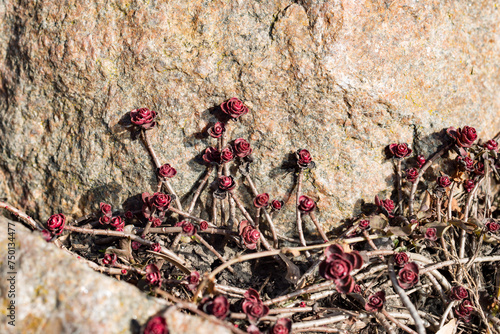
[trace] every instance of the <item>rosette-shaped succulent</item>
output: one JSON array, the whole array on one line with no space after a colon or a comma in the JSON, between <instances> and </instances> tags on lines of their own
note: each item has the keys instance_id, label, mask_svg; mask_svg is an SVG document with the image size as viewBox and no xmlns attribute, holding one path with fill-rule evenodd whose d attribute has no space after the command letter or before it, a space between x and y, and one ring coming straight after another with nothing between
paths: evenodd
<instances>
[{"instance_id":1,"label":"rosette-shaped succulent","mask_svg":"<svg viewBox=\"0 0 500 334\"><path fill-rule=\"evenodd\" d=\"M269 203L269 196L267 193L263 193L256 196L254 200L254 206L258 208L267 207Z\"/></svg>"},{"instance_id":2,"label":"rosette-shaped succulent","mask_svg":"<svg viewBox=\"0 0 500 334\"><path fill-rule=\"evenodd\" d=\"M274 200L271 202L271 206L274 211L280 211L284 205L284 201L280 200Z\"/></svg>"},{"instance_id":3,"label":"rosette-shaped succulent","mask_svg":"<svg viewBox=\"0 0 500 334\"><path fill-rule=\"evenodd\" d=\"M219 319L223 320L230 314L229 309L230 305L226 297L222 295L220 295L213 298L207 297L203 298L200 304L199 308L208 314L213 315Z\"/></svg>"},{"instance_id":4,"label":"rosette-shaped succulent","mask_svg":"<svg viewBox=\"0 0 500 334\"><path fill-rule=\"evenodd\" d=\"M270 332L270 334L287 334L291 333L292 321L289 319L285 318L281 318L276 321L276 323L271 327Z\"/></svg>"},{"instance_id":5,"label":"rosette-shaped succulent","mask_svg":"<svg viewBox=\"0 0 500 334\"><path fill-rule=\"evenodd\" d=\"M414 262L413 262L405 264L402 269L399 271L397 280L400 287L404 289L408 289L412 287L418 283L419 279L419 269L418 265Z\"/></svg>"},{"instance_id":6,"label":"rosette-shaped succulent","mask_svg":"<svg viewBox=\"0 0 500 334\"><path fill-rule=\"evenodd\" d=\"M394 261L397 266L402 267L408 263L409 262L409 258L406 252L400 252L395 254L394 255Z\"/></svg>"},{"instance_id":7,"label":"rosette-shaped succulent","mask_svg":"<svg viewBox=\"0 0 500 334\"><path fill-rule=\"evenodd\" d=\"M220 164L221 162L221 153L217 148L213 147L207 147L205 151L203 155L202 154L202 158L206 163L213 164Z\"/></svg>"},{"instance_id":8,"label":"rosette-shaped succulent","mask_svg":"<svg viewBox=\"0 0 500 334\"><path fill-rule=\"evenodd\" d=\"M248 141L242 138L237 138L233 143L233 149L236 155L237 156L241 158L248 156L252 153L252 149L249 144Z\"/></svg>"},{"instance_id":9,"label":"rosette-shaped succulent","mask_svg":"<svg viewBox=\"0 0 500 334\"><path fill-rule=\"evenodd\" d=\"M455 129L454 127L447 128L447 132L452 138L456 140L456 144L460 147L466 148L470 148L475 140L477 139L477 136L475 128L467 126L465 126L462 128Z\"/></svg>"},{"instance_id":10,"label":"rosette-shaped succulent","mask_svg":"<svg viewBox=\"0 0 500 334\"><path fill-rule=\"evenodd\" d=\"M169 164L165 164L161 166L158 171L159 176L165 178L170 178L174 177L177 173L176 169L174 168Z\"/></svg>"},{"instance_id":11,"label":"rosette-shaped succulent","mask_svg":"<svg viewBox=\"0 0 500 334\"><path fill-rule=\"evenodd\" d=\"M461 300L469 297L468 292L463 286L456 286L452 288L449 295L452 300Z\"/></svg>"},{"instance_id":12,"label":"rosette-shaped succulent","mask_svg":"<svg viewBox=\"0 0 500 334\"><path fill-rule=\"evenodd\" d=\"M147 108L141 108L133 110L130 113L131 121L133 124L145 130L147 130L154 127L156 124L155 120L157 115L158 114L154 111L150 110Z\"/></svg>"},{"instance_id":13,"label":"rosette-shaped succulent","mask_svg":"<svg viewBox=\"0 0 500 334\"><path fill-rule=\"evenodd\" d=\"M236 119L248 113L248 109L243 103L243 102L238 99L239 98L234 98L234 97L230 99L221 104L221 110L227 115L234 119Z\"/></svg>"},{"instance_id":14,"label":"rosette-shaped succulent","mask_svg":"<svg viewBox=\"0 0 500 334\"><path fill-rule=\"evenodd\" d=\"M346 253L340 245L334 244L336 245L330 245L325 251L325 260L320 263L319 270L320 275L326 279L330 280L334 280L338 291L342 293L349 293L353 291L355 283L350 274L352 270L362 268L363 260L360 254L356 251Z\"/></svg>"},{"instance_id":15,"label":"rosette-shaped succulent","mask_svg":"<svg viewBox=\"0 0 500 334\"><path fill-rule=\"evenodd\" d=\"M412 183L416 182L419 173L417 168L411 168L406 170L406 177L407 181Z\"/></svg>"},{"instance_id":16,"label":"rosette-shaped succulent","mask_svg":"<svg viewBox=\"0 0 500 334\"><path fill-rule=\"evenodd\" d=\"M168 330L165 318L164 318L160 316L156 316L156 317L151 318L148 322L144 330L144 334L169 334L169 330Z\"/></svg>"},{"instance_id":17,"label":"rosette-shaped succulent","mask_svg":"<svg viewBox=\"0 0 500 334\"><path fill-rule=\"evenodd\" d=\"M498 142L492 139L488 141L487 141L484 146L487 149L493 151L498 151Z\"/></svg>"},{"instance_id":18,"label":"rosette-shaped succulent","mask_svg":"<svg viewBox=\"0 0 500 334\"><path fill-rule=\"evenodd\" d=\"M252 250L256 248L258 240L260 239L260 232L252 226L250 224L248 221L242 221L239 226L239 234L247 248Z\"/></svg>"},{"instance_id":19,"label":"rosette-shaped succulent","mask_svg":"<svg viewBox=\"0 0 500 334\"><path fill-rule=\"evenodd\" d=\"M211 137L216 138L220 138L225 131L225 124L221 122L218 122L213 125L213 126L209 128L208 133Z\"/></svg>"},{"instance_id":20,"label":"rosette-shaped succulent","mask_svg":"<svg viewBox=\"0 0 500 334\"><path fill-rule=\"evenodd\" d=\"M221 191L229 191L235 188L236 185L232 176L222 176L217 179L218 189Z\"/></svg>"},{"instance_id":21,"label":"rosette-shaped succulent","mask_svg":"<svg viewBox=\"0 0 500 334\"><path fill-rule=\"evenodd\" d=\"M311 165L312 161L312 158L309 151L305 149L300 149L296 152L297 162L298 166L302 168L307 168Z\"/></svg>"},{"instance_id":22,"label":"rosette-shaped succulent","mask_svg":"<svg viewBox=\"0 0 500 334\"><path fill-rule=\"evenodd\" d=\"M64 214L56 214L54 215L53 215L47 220L46 225L48 230L55 235L60 235L64 229L66 222L66 218Z\"/></svg>"},{"instance_id":23,"label":"rosette-shaped succulent","mask_svg":"<svg viewBox=\"0 0 500 334\"><path fill-rule=\"evenodd\" d=\"M401 143L397 144L396 143L389 145L389 149L393 156L401 159L409 156L412 152L412 151L408 146L406 143Z\"/></svg>"},{"instance_id":24,"label":"rosette-shaped succulent","mask_svg":"<svg viewBox=\"0 0 500 334\"><path fill-rule=\"evenodd\" d=\"M474 307L470 300L466 299L465 298L455 309L455 314L459 317L466 322L469 322L471 317L472 312L474 311Z\"/></svg>"},{"instance_id":25,"label":"rosette-shaped succulent","mask_svg":"<svg viewBox=\"0 0 500 334\"><path fill-rule=\"evenodd\" d=\"M105 254L102 262L106 265L112 266L116 263L117 259L117 255L115 254Z\"/></svg>"},{"instance_id":26,"label":"rosette-shaped succulent","mask_svg":"<svg viewBox=\"0 0 500 334\"><path fill-rule=\"evenodd\" d=\"M384 305L385 301L385 293L384 291L380 291L368 297L368 299L365 305L365 310L369 312L372 312L381 311Z\"/></svg>"},{"instance_id":27,"label":"rosette-shaped succulent","mask_svg":"<svg viewBox=\"0 0 500 334\"><path fill-rule=\"evenodd\" d=\"M440 187L444 188L448 187L451 183L451 182L450 178L446 175L444 175L437 178L437 182Z\"/></svg>"},{"instance_id":28,"label":"rosette-shaped succulent","mask_svg":"<svg viewBox=\"0 0 500 334\"><path fill-rule=\"evenodd\" d=\"M146 281L151 285L161 286L162 282L162 279L161 274L158 267L154 264L148 264L145 269L146 273Z\"/></svg>"},{"instance_id":29,"label":"rosette-shaped succulent","mask_svg":"<svg viewBox=\"0 0 500 334\"><path fill-rule=\"evenodd\" d=\"M436 241L437 239L437 232L436 228L427 228L426 232L425 233L425 239L431 240L432 241Z\"/></svg>"},{"instance_id":30,"label":"rosette-shaped succulent","mask_svg":"<svg viewBox=\"0 0 500 334\"><path fill-rule=\"evenodd\" d=\"M310 198L304 195L303 195L299 197L299 201L298 208L301 212L306 213L308 213L314 210L316 206L315 201Z\"/></svg>"},{"instance_id":31,"label":"rosette-shaped succulent","mask_svg":"<svg viewBox=\"0 0 500 334\"><path fill-rule=\"evenodd\" d=\"M250 321L253 322L266 315L270 312L268 306L264 305L261 300L258 292L251 288L245 292L244 296L245 298L242 304L242 308L243 312L247 315Z\"/></svg>"}]
</instances>

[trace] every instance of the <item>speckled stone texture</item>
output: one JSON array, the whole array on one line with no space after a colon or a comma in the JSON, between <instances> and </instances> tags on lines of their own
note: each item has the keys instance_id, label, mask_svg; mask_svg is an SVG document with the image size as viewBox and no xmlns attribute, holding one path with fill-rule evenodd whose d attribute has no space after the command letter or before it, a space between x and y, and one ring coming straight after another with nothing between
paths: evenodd
<instances>
[{"instance_id":1,"label":"speckled stone texture","mask_svg":"<svg viewBox=\"0 0 500 334\"><path fill-rule=\"evenodd\" d=\"M165 304L158 300L147 296L133 286L96 272L52 244L48 244L37 234L32 233L18 223L15 223L16 241L16 295L15 299L16 311L15 327L7 325L6 306L10 301L7 295L9 289L7 261L7 225L9 220L0 215L0 293L0 332L29 334L44 333L138 333L137 329L146 322L148 318L164 308ZM181 334L230 333L229 331L199 318L175 311L168 313L167 320L171 334Z\"/></svg>"},{"instance_id":2,"label":"speckled stone texture","mask_svg":"<svg viewBox=\"0 0 500 334\"><path fill-rule=\"evenodd\" d=\"M215 140L198 136L215 118L209 110L232 96L241 98L252 111L231 127L232 138L246 137L254 148L256 162L251 171L259 190L280 199L293 189L294 174L280 167L289 153L303 147L310 150L317 165L304 184L305 193L318 200L319 218L326 227L359 212L360 200L372 201L375 195L387 196L394 166L384 158L383 148L391 142L409 142L417 153L428 155L437 138L429 135L448 127L475 126L483 139L490 139L500 128L500 42L498 27L500 12L494 1L326 1L322 0L276 1L107 1L25 1L2 0L0 7L3 22L0 35L0 194L41 220L58 211L75 217L92 211L102 199L118 207L129 196L154 189L155 179L153 164L140 140L133 141L118 121L129 111L144 105L160 113L159 126L149 134L162 163L171 163L179 172L171 182L180 195L186 194L205 169L194 158ZM280 233L292 233L291 218L277 221ZM285 208L293 211L291 200Z\"/></svg>"}]
</instances>

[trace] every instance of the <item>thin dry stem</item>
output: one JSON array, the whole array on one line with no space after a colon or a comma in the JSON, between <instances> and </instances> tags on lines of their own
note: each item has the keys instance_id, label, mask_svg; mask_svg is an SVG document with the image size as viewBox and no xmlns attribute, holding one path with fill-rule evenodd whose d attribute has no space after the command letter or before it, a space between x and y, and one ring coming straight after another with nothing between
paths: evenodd
<instances>
[{"instance_id":1,"label":"thin dry stem","mask_svg":"<svg viewBox=\"0 0 500 334\"><path fill-rule=\"evenodd\" d=\"M274 247L278 247L278 240L275 227L271 217L268 212L264 209L264 214L269 225L270 230L272 234ZM260 195L248 172L243 174L244 175L251 189L254 196Z\"/></svg>"},{"instance_id":2,"label":"thin dry stem","mask_svg":"<svg viewBox=\"0 0 500 334\"><path fill-rule=\"evenodd\" d=\"M152 158L157 169L158 169L162 166L161 165L157 156L150 142L147 130L141 130L142 135L144 140L145 145Z\"/></svg>"},{"instance_id":3,"label":"thin dry stem","mask_svg":"<svg viewBox=\"0 0 500 334\"><path fill-rule=\"evenodd\" d=\"M474 195L482 182L484 180L484 176L476 184L472 191L469 193L466 204L465 209L464 216L462 220L466 223L468 219L470 206ZM465 253L466 232L465 230L461 230L459 244L459 258L463 258Z\"/></svg>"},{"instance_id":4,"label":"thin dry stem","mask_svg":"<svg viewBox=\"0 0 500 334\"><path fill-rule=\"evenodd\" d=\"M447 216L448 220L451 220L452 218L452 205L454 193L454 191L456 183L455 181L452 181L450 188L450 191L448 199L448 212Z\"/></svg>"},{"instance_id":5,"label":"thin dry stem","mask_svg":"<svg viewBox=\"0 0 500 334\"><path fill-rule=\"evenodd\" d=\"M424 274L427 272L442 268L448 266L462 264L469 262L471 260L468 258L461 258L461 259L446 261L438 263L433 264L427 267L426 267L420 271L420 274ZM473 261L474 263L491 262L495 262L500 261L500 255L495 256L478 257Z\"/></svg>"},{"instance_id":6,"label":"thin dry stem","mask_svg":"<svg viewBox=\"0 0 500 334\"><path fill-rule=\"evenodd\" d=\"M271 305L286 301L293 298L306 294L326 289L332 289L335 287L335 283L332 281L327 281L322 283L310 286L306 288L300 289L288 294L266 301L263 302L264 305Z\"/></svg>"},{"instance_id":7,"label":"thin dry stem","mask_svg":"<svg viewBox=\"0 0 500 334\"><path fill-rule=\"evenodd\" d=\"M419 184L420 179L428 168L432 165L432 163L452 147L453 143L450 143L437 152L423 165L418 174L416 180L413 184L411 190L409 198L409 216L413 216L413 207L415 194L418 187L418 182Z\"/></svg>"},{"instance_id":8,"label":"thin dry stem","mask_svg":"<svg viewBox=\"0 0 500 334\"><path fill-rule=\"evenodd\" d=\"M44 227L32 218L22 211L5 202L0 202L0 208L2 208L10 212L21 219L28 224L31 228L35 230L41 231L45 228Z\"/></svg>"},{"instance_id":9,"label":"thin dry stem","mask_svg":"<svg viewBox=\"0 0 500 334\"><path fill-rule=\"evenodd\" d=\"M386 317L380 312L376 312L372 315L378 320L379 324L383 326L387 333L388 334L396 334L395 328L388 322Z\"/></svg>"},{"instance_id":10,"label":"thin dry stem","mask_svg":"<svg viewBox=\"0 0 500 334\"><path fill-rule=\"evenodd\" d=\"M235 201L236 205L248 221L254 226L255 226L255 222L254 221L250 215L245 209L243 204L236 195L231 191L230 190L229 194L234 201Z\"/></svg>"},{"instance_id":11,"label":"thin dry stem","mask_svg":"<svg viewBox=\"0 0 500 334\"><path fill-rule=\"evenodd\" d=\"M401 214L404 214L403 204L402 187L402 175L401 169L402 159L396 159L396 186L398 194L398 209Z\"/></svg>"},{"instance_id":12,"label":"thin dry stem","mask_svg":"<svg viewBox=\"0 0 500 334\"><path fill-rule=\"evenodd\" d=\"M153 243L152 241L146 240L134 234L117 231L106 230L88 229L72 226L65 226L64 229L69 231L88 234L95 235L117 236L118 237L128 238L132 240L140 243L147 246L151 246ZM168 249L162 246L161 249L161 253L184 265L185 261L180 258L174 253Z\"/></svg>"},{"instance_id":13,"label":"thin dry stem","mask_svg":"<svg viewBox=\"0 0 500 334\"><path fill-rule=\"evenodd\" d=\"M403 288L400 287L396 277L396 274L394 268L394 261L393 257L390 257L388 263L388 272L394 289L400 296L401 300L408 310L415 322L417 329L418 334L425 334L426 332L423 322L415 307L406 294Z\"/></svg>"},{"instance_id":14,"label":"thin dry stem","mask_svg":"<svg viewBox=\"0 0 500 334\"><path fill-rule=\"evenodd\" d=\"M312 212L309 213L309 215L315 226L324 241L325 242L329 242L329 241L318 220L313 210Z\"/></svg>"},{"instance_id":15,"label":"thin dry stem","mask_svg":"<svg viewBox=\"0 0 500 334\"><path fill-rule=\"evenodd\" d=\"M395 324L395 325L408 333L413 334L419 334L402 323L390 314L384 309L382 309L382 314L389 320Z\"/></svg>"}]
</instances>

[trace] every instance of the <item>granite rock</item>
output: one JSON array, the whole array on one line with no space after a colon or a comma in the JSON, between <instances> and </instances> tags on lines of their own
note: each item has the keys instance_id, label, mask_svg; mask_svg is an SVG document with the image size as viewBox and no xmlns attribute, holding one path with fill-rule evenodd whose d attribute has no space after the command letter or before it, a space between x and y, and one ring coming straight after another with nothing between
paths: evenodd
<instances>
[{"instance_id":1,"label":"granite rock","mask_svg":"<svg viewBox=\"0 0 500 334\"><path fill-rule=\"evenodd\" d=\"M152 316L166 307L164 302L146 295L135 287L129 284L96 272L52 244L48 244L38 233L32 233L20 224L0 216L0 245L7 245L8 227L15 231L14 270L8 269L7 256L9 251L7 247L0 247L0 300L2 307L0 314L0 332L6 333L138 333L138 329ZM211 332L216 333L230 333L227 329L215 325L200 318L174 311L167 313L167 323L171 334L190 333L194 334ZM15 300L15 326L10 326L7 321L12 321L6 307L11 300ZM11 271L16 272L13 290L8 279L12 277ZM14 291L15 297L9 299L7 291Z\"/></svg>"},{"instance_id":2,"label":"granite rock","mask_svg":"<svg viewBox=\"0 0 500 334\"><path fill-rule=\"evenodd\" d=\"M0 39L0 192L13 204L44 220L57 211L76 217L96 209L99 201L106 201L118 207L129 197L155 188L154 166L140 140L134 140L119 122L128 111L144 105L160 113L159 125L149 135L162 163L170 163L179 171L171 184L183 197L205 170L195 157L215 140L198 136L215 117L211 110L230 97L239 97L252 111L231 125L231 138L246 137L254 148L253 176L260 191L270 193L272 198L284 198L293 189L294 175L281 167L290 152L307 147L318 165L307 178L303 191L317 200L322 223L328 226L359 212L360 200L372 201L375 195L387 196L393 168L382 152L392 142L409 142L417 153L427 155L439 140L432 134L450 126L475 126L483 139L490 139L500 129L500 40L497 32L500 13L494 2L402 1L279 0L273 1L109 1L25 1L3 0L0 5L3 24ZM294 228L284 219L277 222L280 233L289 233ZM293 211L291 200L285 208Z\"/></svg>"}]
</instances>

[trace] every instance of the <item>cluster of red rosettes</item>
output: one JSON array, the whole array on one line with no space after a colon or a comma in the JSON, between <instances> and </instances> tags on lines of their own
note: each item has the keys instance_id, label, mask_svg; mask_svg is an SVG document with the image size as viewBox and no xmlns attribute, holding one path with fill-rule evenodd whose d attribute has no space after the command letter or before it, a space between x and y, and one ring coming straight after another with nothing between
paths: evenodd
<instances>
[{"instance_id":1,"label":"cluster of red rosettes","mask_svg":"<svg viewBox=\"0 0 500 334\"><path fill-rule=\"evenodd\" d=\"M264 193L257 195L254 199L254 206L257 208L265 208L269 206L269 202L270 198L269 194L265 193ZM271 203L271 207L272 211L279 211L283 208L284 202L280 200L273 200Z\"/></svg>"},{"instance_id":2,"label":"cluster of red rosettes","mask_svg":"<svg viewBox=\"0 0 500 334\"><path fill-rule=\"evenodd\" d=\"M245 298L242 303L242 308L243 312L247 315L250 322L254 322L260 318L265 316L269 313L269 309L267 305L264 305L260 298L259 292L251 288L245 292L244 296Z\"/></svg>"},{"instance_id":3,"label":"cluster of red rosettes","mask_svg":"<svg viewBox=\"0 0 500 334\"><path fill-rule=\"evenodd\" d=\"M124 225L125 227L125 222L121 216L113 216L112 213L111 205L103 202L101 202L100 205L101 216L99 219L99 223L102 225L110 225L114 227L117 231L123 231Z\"/></svg>"},{"instance_id":4,"label":"cluster of red rosettes","mask_svg":"<svg viewBox=\"0 0 500 334\"><path fill-rule=\"evenodd\" d=\"M469 178L462 183L463 187L466 192L470 193L475 187L477 183L477 179L484 174L484 162L478 160L485 157L481 154L476 154L476 161L471 157L471 153L467 149L471 148L477 137L476 131L473 127L465 126L463 128L456 129L452 127L448 128L447 133L455 140L455 150L460 154L456 159L459 169L465 172L468 172ZM488 141L483 145L483 149L494 152L498 152L498 143L493 139ZM490 153L494 155L495 153Z\"/></svg>"},{"instance_id":5,"label":"cluster of red rosettes","mask_svg":"<svg viewBox=\"0 0 500 334\"><path fill-rule=\"evenodd\" d=\"M171 196L162 192L158 192L151 194L144 192L142 195L143 204L142 211L144 217L153 222L158 226L161 225L161 222L164 221L166 212L168 209L172 200ZM155 221L156 218L160 221Z\"/></svg>"},{"instance_id":6,"label":"cluster of red rosettes","mask_svg":"<svg viewBox=\"0 0 500 334\"><path fill-rule=\"evenodd\" d=\"M214 147L208 147L203 153L202 157L205 162L209 164L221 165L230 161L237 157L244 158L248 156L253 152L248 141L242 138L238 138L225 147L220 149ZM238 98L232 98L222 103L220 107L224 114L231 119L235 120L240 117L248 113L248 109ZM222 122L217 122L208 129L208 133L211 137L216 138L222 137L226 130L226 123Z\"/></svg>"},{"instance_id":7,"label":"cluster of red rosettes","mask_svg":"<svg viewBox=\"0 0 500 334\"><path fill-rule=\"evenodd\" d=\"M319 270L320 275L326 279L335 281L337 291L341 293L349 293L353 291L355 284L354 280L350 274L353 269L360 269L363 263L363 260L361 256L357 251L345 252L340 245L334 244L336 245L331 245L325 249L325 260L320 263Z\"/></svg>"},{"instance_id":8,"label":"cluster of red rosettes","mask_svg":"<svg viewBox=\"0 0 500 334\"><path fill-rule=\"evenodd\" d=\"M251 225L248 221L245 220L240 222L239 227L239 234L242 240L242 241L247 248L252 250L256 249L257 244L260 238L260 232Z\"/></svg>"},{"instance_id":9,"label":"cluster of red rosettes","mask_svg":"<svg viewBox=\"0 0 500 334\"><path fill-rule=\"evenodd\" d=\"M242 138L238 138L231 143L231 145L225 147L221 150L215 147L210 147L206 148L202 158L206 163L220 165L232 161L236 157L243 158L249 156L252 152L249 142Z\"/></svg>"}]
</instances>

